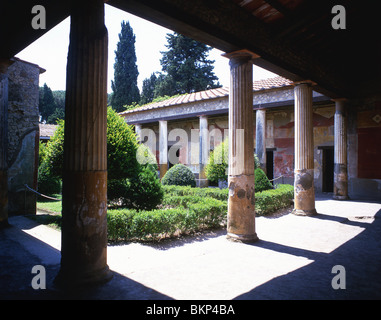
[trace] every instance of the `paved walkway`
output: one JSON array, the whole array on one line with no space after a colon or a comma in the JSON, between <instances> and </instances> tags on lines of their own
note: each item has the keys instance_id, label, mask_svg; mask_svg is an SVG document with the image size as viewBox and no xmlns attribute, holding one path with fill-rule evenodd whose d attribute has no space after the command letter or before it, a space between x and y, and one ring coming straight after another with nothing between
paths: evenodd
<instances>
[{"instance_id":1,"label":"paved walkway","mask_svg":"<svg viewBox=\"0 0 381 320\"><path fill-rule=\"evenodd\" d=\"M48 227L36 225L33 221L21 216L9 218L11 227L0 231L0 299L58 299L62 298L85 299L183 299L191 300L240 299L381 299L381 203L354 201L341 202L317 197L316 207L319 214L314 217L303 217L287 214L275 217L256 217L256 228L260 241L251 245L228 241L224 230L153 244L133 243L108 247L108 263L115 276L104 285L70 293L62 293L54 287L53 280L59 270L60 256L60 233ZM34 276L31 272L33 265L43 265L46 270L46 290L32 290L31 283ZM331 283L336 274L332 273L332 269L336 264L345 267L345 289L334 290Z\"/></svg>"}]
</instances>

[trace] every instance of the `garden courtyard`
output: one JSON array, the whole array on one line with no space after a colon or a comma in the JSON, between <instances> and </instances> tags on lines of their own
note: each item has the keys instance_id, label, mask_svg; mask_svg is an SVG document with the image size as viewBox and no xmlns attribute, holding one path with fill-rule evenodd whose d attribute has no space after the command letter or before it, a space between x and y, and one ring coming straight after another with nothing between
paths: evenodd
<instances>
[{"instance_id":1,"label":"garden courtyard","mask_svg":"<svg viewBox=\"0 0 381 320\"><path fill-rule=\"evenodd\" d=\"M23 216L9 217L10 227L0 231L0 276L4 284L0 289L0 299L62 299L66 298L103 299L166 299L189 300L218 299L381 299L381 279L379 275L381 268L381 241L379 235L381 231L381 204L374 202L333 200L329 197L317 195L316 204L318 215L309 217L293 215L288 209L275 214L256 216L256 230L260 240L252 244L233 242L226 239L226 228L218 228L155 242L109 242L107 250L107 262L113 275L111 280L102 285L72 292L59 289L52 283L60 268L61 234L59 230L40 224ZM31 272L33 265L43 265L46 270L46 289L34 290L30 284L34 276ZM333 272L334 266L342 266L346 272L340 274ZM335 284L342 287L335 290ZM40 211L38 215L46 214Z\"/></svg>"}]
</instances>

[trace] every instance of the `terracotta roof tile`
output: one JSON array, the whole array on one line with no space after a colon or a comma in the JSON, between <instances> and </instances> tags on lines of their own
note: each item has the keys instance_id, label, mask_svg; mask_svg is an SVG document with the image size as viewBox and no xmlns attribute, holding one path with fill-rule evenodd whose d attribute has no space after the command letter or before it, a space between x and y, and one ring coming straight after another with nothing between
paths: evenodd
<instances>
[{"instance_id":1,"label":"terracotta roof tile","mask_svg":"<svg viewBox=\"0 0 381 320\"><path fill-rule=\"evenodd\" d=\"M198 101L218 98L230 95L229 94L229 88L227 87L212 89L194 93L186 94L182 95L162 101L158 102L150 103L139 107L135 109L129 110L120 113L118 114L122 115L139 111L149 110L164 107L183 104ZM264 79L256 81L253 81L253 92L283 87L292 85L292 81L282 77L278 76L273 78Z\"/></svg>"},{"instance_id":2,"label":"terracotta roof tile","mask_svg":"<svg viewBox=\"0 0 381 320\"><path fill-rule=\"evenodd\" d=\"M40 137L52 137L54 134L58 126L58 125L49 124L45 124L39 123L40 135Z\"/></svg>"}]
</instances>

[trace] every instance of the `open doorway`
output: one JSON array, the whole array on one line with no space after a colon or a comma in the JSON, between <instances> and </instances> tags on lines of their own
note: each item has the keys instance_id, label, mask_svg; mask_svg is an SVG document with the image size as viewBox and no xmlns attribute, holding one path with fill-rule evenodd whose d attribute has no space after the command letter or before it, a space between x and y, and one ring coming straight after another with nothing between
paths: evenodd
<instances>
[{"instance_id":1,"label":"open doorway","mask_svg":"<svg viewBox=\"0 0 381 320\"><path fill-rule=\"evenodd\" d=\"M334 147L332 146L327 146L326 147L322 147L318 148L321 149L322 153L322 191L325 192L333 192L334 168Z\"/></svg>"},{"instance_id":2,"label":"open doorway","mask_svg":"<svg viewBox=\"0 0 381 320\"><path fill-rule=\"evenodd\" d=\"M266 152L266 174L269 180L273 180L274 178L274 150L276 149L267 149ZM273 184L273 181L272 182Z\"/></svg>"}]
</instances>

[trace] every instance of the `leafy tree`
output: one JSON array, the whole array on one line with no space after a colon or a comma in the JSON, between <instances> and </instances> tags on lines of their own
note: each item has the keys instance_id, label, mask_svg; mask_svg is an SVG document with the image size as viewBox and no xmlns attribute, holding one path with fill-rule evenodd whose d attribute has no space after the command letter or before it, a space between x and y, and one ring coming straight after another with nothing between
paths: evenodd
<instances>
[{"instance_id":1,"label":"leafy tree","mask_svg":"<svg viewBox=\"0 0 381 320\"><path fill-rule=\"evenodd\" d=\"M56 109L56 105L54 97L51 88L47 86L46 82L43 87L39 89L39 110L41 117L41 121L47 121L49 117L54 111Z\"/></svg>"},{"instance_id":2,"label":"leafy tree","mask_svg":"<svg viewBox=\"0 0 381 320\"><path fill-rule=\"evenodd\" d=\"M56 106L56 108L60 109L65 110L65 105L66 91L64 90L54 90L56 91L52 91Z\"/></svg>"},{"instance_id":3,"label":"leafy tree","mask_svg":"<svg viewBox=\"0 0 381 320\"><path fill-rule=\"evenodd\" d=\"M157 76L154 74L156 73L152 73L150 77L143 80L142 91L140 102L141 105L149 103L154 99L154 92L157 81Z\"/></svg>"},{"instance_id":4,"label":"leafy tree","mask_svg":"<svg viewBox=\"0 0 381 320\"><path fill-rule=\"evenodd\" d=\"M50 124L57 124L58 122L58 120L64 120L65 118L65 113L64 109L60 108L56 108L52 114L48 117L47 123Z\"/></svg>"},{"instance_id":5,"label":"leafy tree","mask_svg":"<svg viewBox=\"0 0 381 320\"><path fill-rule=\"evenodd\" d=\"M117 49L115 52L114 77L114 81L112 81L111 85L113 92L110 103L114 110L118 112L123 111L123 105L130 105L134 102L138 103L140 99L140 93L137 84L137 80L139 72L136 64L135 41L135 36L129 22L123 21L121 25L121 32L119 35L119 41L117 45Z\"/></svg>"},{"instance_id":6,"label":"leafy tree","mask_svg":"<svg viewBox=\"0 0 381 320\"><path fill-rule=\"evenodd\" d=\"M212 48L204 44L180 34L176 33L172 34L167 34L167 43L166 47L170 50L161 53L163 56L161 62L163 74L159 77L155 95L157 96L181 94L195 92L213 88L221 87L217 77L213 71L213 60L208 60L207 57L209 52Z\"/></svg>"}]
</instances>

